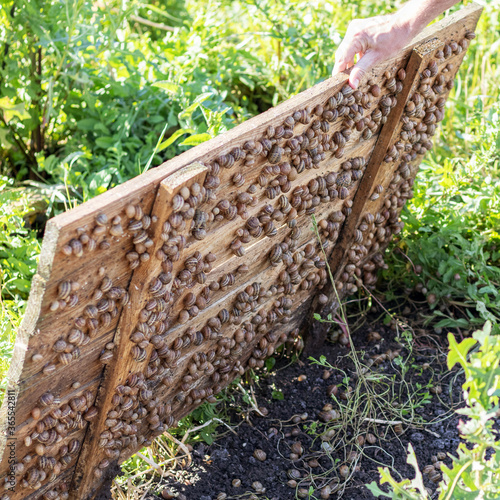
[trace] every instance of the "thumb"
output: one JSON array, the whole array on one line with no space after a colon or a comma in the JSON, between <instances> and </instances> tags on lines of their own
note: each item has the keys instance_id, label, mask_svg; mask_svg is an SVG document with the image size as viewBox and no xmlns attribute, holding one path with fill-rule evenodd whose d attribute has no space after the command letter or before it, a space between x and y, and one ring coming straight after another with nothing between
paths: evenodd
<instances>
[{"instance_id":1,"label":"thumb","mask_svg":"<svg viewBox=\"0 0 500 500\"><path fill-rule=\"evenodd\" d=\"M380 60L380 56L377 52L368 50L359 60L350 72L349 81L350 86L354 89L358 87L361 80L366 74L369 70L373 68Z\"/></svg>"}]
</instances>

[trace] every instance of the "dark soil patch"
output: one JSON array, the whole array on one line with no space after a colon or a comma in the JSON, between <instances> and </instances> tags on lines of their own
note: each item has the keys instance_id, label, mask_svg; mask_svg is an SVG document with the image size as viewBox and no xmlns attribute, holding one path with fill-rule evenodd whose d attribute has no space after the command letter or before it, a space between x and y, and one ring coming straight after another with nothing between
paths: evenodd
<instances>
[{"instance_id":1,"label":"dark soil patch","mask_svg":"<svg viewBox=\"0 0 500 500\"><path fill-rule=\"evenodd\" d=\"M402 431L393 425L363 422L361 428L363 438L369 431L377 436L376 444L364 444L363 451L354 462L349 462L349 452L354 449L351 443L358 435L351 426L344 427L344 434L337 432L332 441L322 441L317 435L327 428L322 422L314 424L325 404L331 403L334 409L339 408L327 393L327 387L337 383L339 390L337 397L343 392L343 374L335 370L327 380L323 379L324 368L303 359L290 365L290 359L284 356L277 360L276 367L270 375L260 378L253 388L258 406L267 408L269 414L264 418L252 410L244 415L233 411L232 424L237 425L236 435L219 427L223 435L210 446L202 443L195 444L192 454L193 462L187 470L173 470L177 480L171 479L162 486L178 498L192 500L216 500L220 493L225 493L228 498L254 498L276 500L295 499L300 487L315 489L314 498L320 499L319 489L326 484L339 490L328 497L355 500L375 498L364 485L379 479L377 467L389 465L395 478L414 477L414 470L406 463L408 443L414 447L421 469L435 461L438 454L455 452L459 442L457 429L458 417L450 408L460 406L462 377L457 370L448 371L445 364L446 338L421 333L413 339L413 351L408 359L405 380L423 394L428 392L429 386L442 388L441 394L430 394L428 403L416 409L412 424L404 423ZM408 351L399 341L394 330L379 323L371 323L369 319L367 324L354 333L352 341L358 352L365 351L365 360L387 351L399 350L402 356L393 361L387 360L371 368L370 373L400 376L399 360L408 358ZM342 369L351 379L349 385L356 386L354 366L348 355L349 347L330 343L325 346L324 355L330 364ZM384 404L407 405L408 393L403 386L399 399L392 399L388 393L381 396ZM302 476L296 489L289 486L287 472L291 469L299 470ZM298 441L304 450L300 460L290 461L291 446ZM260 462L252 455L257 448L263 450L267 456L266 461ZM368 341L369 331L378 331L383 338L379 341ZM427 473L424 477L426 486L434 492L436 486ZM265 493L258 494L252 485L257 480L265 489ZM343 464L348 467L349 477L347 482L341 475ZM309 463L312 458L318 460L318 466L311 468ZM236 487L231 484L236 479L241 479L241 486ZM334 444L334 449L328 457L328 443ZM311 471L315 477L313 481L306 478ZM282 400L275 399L278 392L284 396ZM447 457L443 461L449 466L452 460ZM316 426L316 436L311 431L311 426Z\"/></svg>"}]
</instances>

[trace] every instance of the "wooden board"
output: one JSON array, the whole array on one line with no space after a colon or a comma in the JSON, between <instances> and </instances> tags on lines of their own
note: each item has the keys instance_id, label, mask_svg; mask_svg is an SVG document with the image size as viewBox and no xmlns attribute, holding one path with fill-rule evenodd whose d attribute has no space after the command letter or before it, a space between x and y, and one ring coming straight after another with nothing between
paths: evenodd
<instances>
[{"instance_id":1,"label":"wooden board","mask_svg":"<svg viewBox=\"0 0 500 500\"><path fill-rule=\"evenodd\" d=\"M442 114L442 108L482 9L472 4L423 32L396 57L375 68L356 93L346 85L345 74L327 80L234 129L48 222L25 318L18 333L9 375L9 392L2 407L1 476L0 499L92 499L116 465L147 444L250 367L260 367L282 342L295 342L312 306L326 315L325 296L332 312L335 295L328 281L327 265L331 266L341 298L362 285L373 286L376 269L383 265L382 253L392 235L401 229L399 214L406 199L411 197L414 176ZM312 230L312 215L318 223L321 242Z\"/></svg>"}]
</instances>

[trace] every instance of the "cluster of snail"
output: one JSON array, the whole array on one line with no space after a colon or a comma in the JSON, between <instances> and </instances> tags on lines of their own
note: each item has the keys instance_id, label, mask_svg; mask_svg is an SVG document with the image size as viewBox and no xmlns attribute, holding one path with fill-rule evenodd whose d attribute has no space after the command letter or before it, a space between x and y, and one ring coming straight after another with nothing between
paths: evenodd
<instances>
[{"instance_id":1,"label":"cluster of snail","mask_svg":"<svg viewBox=\"0 0 500 500\"><path fill-rule=\"evenodd\" d=\"M251 216L250 208L262 197L273 200L290 191L296 181L306 169L319 168L322 162L329 157L340 158L345 154L346 144L353 138L362 137L367 140L378 131L391 109L396 103L396 98L381 97L378 107L371 112L370 116L363 116L373 106L372 97L380 97L382 93L378 85L373 85L371 94L353 91L347 84L336 94L328 99L325 105L297 111L285 119L283 125L278 127L269 126L261 140L252 140L213 161L208 165L209 172L204 184L208 191L207 199L213 199L218 187L230 182L237 187L247 186L246 191L241 191L235 194L232 200L227 198L217 202L213 208L207 210L207 221L233 220L239 214L244 220ZM247 168L245 173L226 174L225 170L233 168L239 164ZM295 218L297 214L293 211L291 215L287 214L289 220ZM401 83L398 79L396 93L400 91ZM264 163L261 169L256 168Z\"/></svg>"},{"instance_id":2,"label":"cluster of snail","mask_svg":"<svg viewBox=\"0 0 500 500\"><path fill-rule=\"evenodd\" d=\"M176 423L171 414L171 406L160 401L150 388L144 373L138 372L129 375L125 383L116 387L115 392L111 400L111 407L107 414L104 424L105 428L100 434L98 444L99 448L102 452L102 457L94 470L95 478L101 478L105 469L109 467L112 461L119 459L128 450L135 450L139 446L146 446L151 443L140 431L141 426L144 422L148 429L159 434L165 429L164 421L170 426Z\"/></svg>"},{"instance_id":3,"label":"cluster of snail","mask_svg":"<svg viewBox=\"0 0 500 500\"><path fill-rule=\"evenodd\" d=\"M35 363L45 362L41 372L46 376L57 370L57 364L67 365L80 358L82 348L91 342L98 334L100 330L109 328L114 319L118 317L120 310L129 302L129 295L125 288L118 286L113 286L113 280L107 276L103 276L102 280L91 296L92 303L85 306L81 314L74 319L73 326L65 337L61 337L52 344L52 350L55 354L54 358L50 360L40 353L36 353L31 356L31 361ZM58 299L52 302L51 310L57 310L65 300L75 297L74 302L78 302L78 297L76 293L80 288L80 283L73 281L62 281L58 287ZM113 348L112 343L108 343L100 358L103 363L109 362L112 357ZM100 268L99 275L105 274L104 268Z\"/></svg>"},{"instance_id":4,"label":"cluster of snail","mask_svg":"<svg viewBox=\"0 0 500 500\"><path fill-rule=\"evenodd\" d=\"M125 383L117 387L111 401L111 408L108 412L105 424L106 429L100 434L99 447L102 453L102 458L94 470L94 476L99 479L113 460L124 457L138 447L150 444L152 437L162 433L165 429L176 425L177 421L174 415L183 411L186 406L198 405L205 400L214 402L214 395L221 390L230 379L232 373L237 375L244 373L244 367L240 360L245 348L251 347L251 356L248 362L248 366L263 366L266 358L274 352L275 346L279 343L297 338L299 332L297 328L288 334L265 333L272 320L278 321L280 316L286 318L291 302L282 299L275 303L266 318L253 319L240 325L232 338L220 336L220 328L228 321L229 313L225 308L219 312L218 316L210 319L201 332L188 331L169 345L156 343L149 360L148 369L153 363L158 370L147 373L139 372L131 374ZM171 368L189 346L200 346L204 339L216 340L213 348L206 352L196 352L189 357L185 367L185 371L178 386L172 387L173 379ZM163 391L171 394L170 403L165 403ZM259 343L252 347L252 343L258 334L260 338ZM250 297L240 296L240 301L249 300ZM241 294L248 294L253 292L249 289ZM258 295L259 291L257 287L253 291Z\"/></svg>"},{"instance_id":5,"label":"cluster of snail","mask_svg":"<svg viewBox=\"0 0 500 500\"><path fill-rule=\"evenodd\" d=\"M447 93L453 86L453 69L459 66L445 60L459 53L468 46L468 40L474 37L473 32L467 32L464 39L459 43L452 42L436 52L433 59L421 73L419 85L413 94L408 99L401 122L401 129L395 143L389 149L384 159L386 163L398 163L386 188L377 183L369 199L378 205L378 212L367 212L353 235L354 241L348 253L347 262L337 274L336 288L340 291L355 292L358 288L358 280L369 287L373 287L377 280L376 273L377 269L386 267L382 254L392 235L400 233L404 224L399 218L399 214L405 202L413 197L413 186L419 160L432 146L431 137L436 133L436 124L443 119ZM321 228L326 229L326 223L323 221Z\"/></svg>"},{"instance_id":6,"label":"cluster of snail","mask_svg":"<svg viewBox=\"0 0 500 500\"><path fill-rule=\"evenodd\" d=\"M446 452L438 452L437 455L431 457L432 464L425 466L423 470L423 473L428 476L430 480L434 483L439 483L442 478L441 466L443 465L443 461L447 458Z\"/></svg>"},{"instance_id":7,"label":"cluster of snail","mask_svg":"<svg viewBox=\"0 0 500 500\"><path fill-rule=\"evenodd\" d=\"M84 428L88 422L97 417L98 411L94 405L95 395L91 390L85 390L82 395L73 397L66 403L61 404L61 399L50 392L44 393L40 398L37 406L32 409L31 414L33 425L31 432L24 437L23 443L26 449L33 448L14 467L15 476L20 476L19 485L27 490L38 490L45 481L52 482L59 478L61 472L69 468L75 461L78 455L81 444L77 438L71 438L71 434ZM59 492L55 489L49 491L44 498L50 499L67 498L67 489L61 485Z\"/></svg>"},{"instance_id":8,"label":"cluster of snail","mask_svg":"<svg viewBox=\"0 0 500 500\"><path fill-rule=\"evenodd\" d=\"M101 250L108 250L111 245L109 241L106 237L108 233L112 236L119 237L123 234L123 229L121 223L122 218L119 216L114 217L111 222L109 229L108 226L108 218L106 214L100 213L95 218L95 225L90 231L83 227L80 227L76 229L77 237L70 240L67 244L62 247L61 252L67 256L71 256L82 257L85 252L91 252L98 248Z\"/></svg>"},{"instance_id":9,"label":"cluster of snail","mask_svg":"<svg viewBox=\"0 0 500 500\"><path fill-rule=\"evenodd\" d=\"M147 299L130 334L130 355L137 363L137 370L116 388L99 440L100 458L93 474L99 479L111 462L150 442L152 437L175 425L184 408L212 399L230 379L248 368L262 367L266 358L283 342L298 342L299 329L278 334L277 325L286 325L311 289L320 289L328 281L323 251L329 251L339 236L343 224L352 212L353 196L366 168L366 158L354 155L357 141L374 141L401 93L407 73L402 69L384 74L384 84L369 80L366 90L353 90L347 85L318 105L293 112L281 125L269 125L261 137L249 140L208 161L205 179L180 188L170 201L170 211L166 221L145 213L140 202L133 202L112 218L98 212L91 228L81 227L61 249L63 256L80 258L87 252L110 249L113 239L126 242L125 260L131 270L148 261L161 263L159 274L148 278ZM432 147L431 138L444 114L444 107L457 65L452 59L467 47L474 34L468 31L460 42L451 42L436 52L407 103L396 142L389 149L383 161L398 164L386 186L378 183L368 197L378 209L364 214L355 232L343 266L336 275L336 287L342 294L356 292L360 282L373 287L377 269L385 266L382 253L390 238L402 230L399 214L406 200L413 196L413 182L419 157ZM16 465L24 486L35 489L69 465L80 444L76 439L60 446L57 455L46 454L47 442L54 450L69 433L80 430L98 413L93 404L95 396L88 390L62 406L56 397L46 406L41 400L33 412L33 431L26 437L24 445L36 450ZM80 357L82 349L104 328L109 328L130 299L125 287L115 286L103 267L99 271L100 282L67 335L54 342L52 360L37 352L31 356L46 375L55 371L57 362L65 366ZM49 308L53 314L78 305L82 284L68 279L61 281ZM254 244L272 238L265 253L266 285L256 276L245 286L250 265L242 258ZM232 235L226 246L215 252L203 252L207 235L220 230ZM48 500L67 498L67 487L62 483L45 494ZM107 341L98 358L104 364L111 362L116 345ZM317 242L309 230L312 214L318 215L318 231L324 243ZM208 317L207 308L233 290L228 300ZM152 239L156 224L161 224L161 247ZM223 273L214 271L216 263L230 263ZM332 162L343 160L337 172L329 172Z\"/></svg>"},{"instance_id":10,"label":"cluster of snail","mask_svg":"<svg viewBox=\"0 0 500 500\"><path fill-rule=\"evenodd\" d=\"M256 311L262 299L278 293L277 286L264 291L256 282L237 294L230 310L223 308L197 330L189 326L184 334L169 342L173 332L198 315L210 302L212 294L234 284L234 273L226 273L216 281L205 283L216 255L209 253L204 257L197 251L183 262L178 260L183 247L183 237L176 231L182 227L174 218L182 209L186 201L174 196L169 220L163 224L162 239L165 243L156 255L161 261L161 273L152 279L148 288L150 297L139 314L139 320L130 338L133 344L131 354L137 362L143 362L149 356L144 372L139 372L123 386L119 386L113 398L113 409L108 412L107 427L100 437L105 456L93 472L98 478L113 459L145 442L139 442L136 437L148 433L154 435L175 424L172 412L178 406L197 404L204 400L210 400L229 381L231 373L240 374L245 370L239 358L258 333L267 331L269 326L278 321L286 323L292 304L290 299L279 299L264 316L261 310L247 322L242 323L232 338L222 336L221 328L226 324L241 324L241 315ZM275 345L289 338L286 334L279 336L268 333L253 349L248 365L263 366L264 359L272 353ZM175 384L174 373L179 374L180 366L176 362L206 341L213 341L213 349L192 354L180 383ZM180 388L172 394L172 405L161 404L161 386L172 393L172 386ZM190 291L194 285L202 288L198 295ZM143 422L147 422L147 430L140 427ZM294 331L292 339L297 337L299 331ZM177 271L173 278L174 265ZM172 316L174 310L179 311Z\"/></svg>"}]
</instances>

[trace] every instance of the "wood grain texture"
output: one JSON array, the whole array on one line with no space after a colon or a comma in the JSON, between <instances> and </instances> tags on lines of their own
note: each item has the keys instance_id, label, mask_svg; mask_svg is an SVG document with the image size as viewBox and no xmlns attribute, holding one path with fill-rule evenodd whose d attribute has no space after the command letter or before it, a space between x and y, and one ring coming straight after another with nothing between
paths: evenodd
<instances>
[{"instance_id":1,"label":"wood grain texture","mask_svg":"<svg viewBox=\"0 0 500 500\"><path fill-rule=\"evenodd\" d=\"M129 289L131 297L121 317L117 334L114 340L118 347L116 357L119 361L111 366L100 388L97 405L102 408L114 407L112 401L117 386L124 384L131 373L142 371L147 366L153 345L149 344L140 361L130 353L137 346L132 342L128 341L128 337L134 330L137 324L141 321L140 316L151 296L151 284L161 272L161 261L154 257L162 245L161 234L163 230L163 226L172 213L171 200L183 187L189 187L196 182L203 183L207 168L198 162L178 171L163 181L158 192L152 213L153 225L152 239L155 243L151 252L153 256L145 265L140 267L134 272ZM96 479L95 472L97 465L106 457L100 447L98 437L110 427L105 424L109 417L108 412L103 411L91 426L90 432L95 438L86 440L73 481L73 486L83 492L92 490ZM171 283L166 285L166 293L170 293Z\"/></svg>"},{"instance_id":2,"label":"wood grain texture","mask_svg":"<svg viewBox=\"0 0 500 500\"><path fill-rule=\"evenodd\" d=\"M9 387L18 400L10 409L6 398L2 407L3 445L7 444L8 411L14 408L17 417L12 430L16 444L14 456L19 464L11 499L52 497L82 499L92 498L105 481L107 471L170 427L203 401L211 401L216 393L249 367L263 367L266 358L285 342L299 344L299 330L315 296L328 294L327 263L332 264L342 297L362 284L373 286L376 269L383 265L382 254L392 235L400 230L399 212L412 193L412 183L422 157L429 145L450 86L482 9L471 5L427 29L396 57L376 67L355 94L346 84L346 74L327 80L226 133L48 222L37 274L34 278L27 313L19 330L9 375ZM445 44L420 55L418 66L409 56L415 47L432 39ZM9 475L8 449L3 446L0 477ZM314 215L322 242L312 230ZM371 200L378 185L382 186L378 198ZM426 66L431 56L438 61L435 66ZM366 218L378 214L380 218L365 224ZM408 110L413 101L418 111ZM424 98L419 109L417 95ZM406 79L399 72L406 67Z\"/></svg>"}]
</instances>

